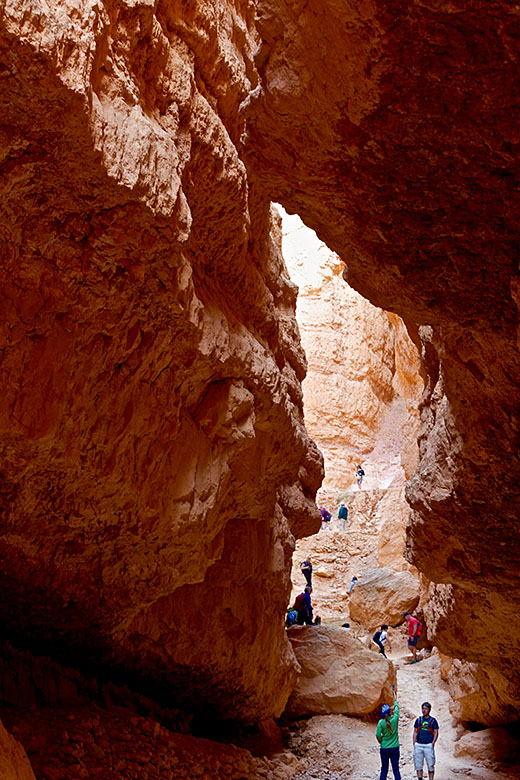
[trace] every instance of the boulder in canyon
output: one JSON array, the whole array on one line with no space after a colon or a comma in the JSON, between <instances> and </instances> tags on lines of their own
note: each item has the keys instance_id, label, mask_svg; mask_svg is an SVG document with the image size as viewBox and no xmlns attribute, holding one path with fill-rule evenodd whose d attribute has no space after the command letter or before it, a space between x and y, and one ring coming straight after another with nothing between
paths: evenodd
<instances>
[{"instance_id":1,"label":"boulder in canyon","mask_svg":"<svg viewBox=\"0 0 520 780\"><path fill-rule=\"evenodd\" d=\"M402 622L404 611L413 611L419 602L419 581L408 571L396 572L388 568L369 570L362 575L352 593L350 604L350 615L352 619L370 630L374 629L383 623L395 625Z\"/></svg>"},{"instance_id":2,"label":"boulder in canyon","mask_svg":"<svg viewBox=\"0 0 520 780\"><path fill-rule=\"evenodd\" d=\"M396 680L394 666L381 655L372 654L348 629L326 626L305 626L293 628L287 633L301 668L301 673L296 687L289 699L285 712L292 717L333 713L360 716L373 712L381 703L392 700L391 686Z\"/></svg>"}]
</instances>

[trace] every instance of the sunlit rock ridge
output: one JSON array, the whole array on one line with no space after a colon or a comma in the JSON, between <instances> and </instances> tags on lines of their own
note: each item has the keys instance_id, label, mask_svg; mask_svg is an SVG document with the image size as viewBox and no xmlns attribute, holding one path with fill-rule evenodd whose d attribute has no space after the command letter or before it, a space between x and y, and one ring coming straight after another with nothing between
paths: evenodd
<instances>
[{"instance_id":1,"label":"sunlit rock ridge","mask_svg":"<svg viewBox=\"0 0 520 780\"><path fill-rule=\"evenodd\" d=\"M1 9L2 286L1 345L1 622L5 635L18 644L87 671L111 672L191 710L208 704L221 717L253 721L281 713L294 682L297 665L282 628L294 539L318 530L313 499L322 477L322 460L303 427L301 384L306 366L294 317L295 291L281 259L279 230L270 214L271 199L298 213L347 264L349 284L378 306L401 315L422 350L428 385L421 411L420 464L407 489L413 512L408 534L408 558L433 581L429 621L441 650L514 677L516 652L512 635L518 610L518 347L518 88L518 11L495 0L477 8L462 0L414 3L339 2L104 2L6 2ZM508 699L507 718L519 707Z\"/></svg>"}]
</instances>

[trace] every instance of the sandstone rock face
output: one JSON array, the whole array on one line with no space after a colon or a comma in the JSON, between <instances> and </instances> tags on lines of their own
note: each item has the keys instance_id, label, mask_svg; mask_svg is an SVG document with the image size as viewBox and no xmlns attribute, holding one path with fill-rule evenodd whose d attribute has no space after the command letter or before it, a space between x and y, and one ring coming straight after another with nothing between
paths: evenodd
<instances>
[{"instance_id":1,"label":"sandstone rock face","mask_svg":"<svg viewBox=\"0 0 520 780\"><path fill-rule=\"evenodd\" d=\"M26 753L22 746L7 732L2 723L0 723L0 775L3 780L36 780Z\"/></svg>"},{"instance_id":2,"label":"sandstone rock face","mask_svg":"<svg viewBox=\"0 0 520 780\"><path fill-rule=\"evenodd\" d=\"M345 493L357 493L355 474L358 462L362 462L366 473L363 490L384 489L403 476L408 478L417 464L418 451L416 442L419 428L418 404L423 390L417 350L399 317L377 308L344 282L342 275L343 263L295 216L288 216L282 209L283 253L292 278L298 285L297 318L308 363L308 372L303 384L306 426L325 456L325 481L319 493L319 501L334 510Z\"/></svg>"},{"instance_id":3,"label":"sandstone rock face","mask_svg":"<svg viewBox=\"0 0 520 780\"><path fill-rule=\"evenodd\" d=\"M88 669L112 670L135 683L192 709L209 703L222 716L254 721L280 712L296 677L294 659L282 626L289 589L288 566L295 537L319 528L313 499L321 478L321 458L303 428L301 387L306 365L294 317L295 290L285 270L267 196L250 181L238 154L239 106L255 84L253 7L249 3L177 2L74 3L5 3L0 14L2 209L3 266L0 282L3 303L0 330L2 397L0 403L2 605L0 619L7 634L23 644Z\"/></svg>"},{"instance_id":4,"label":"sandstone rock face","mask_svg":"<svg viewBox=\"0 0 520 780\"><path fill-rule=\"evenodd\" d=\"M478 9L464 2L383 3L321 1L318 5L258 0L260 45L258 58L261 82L245 109L247 155L263 186L291 213L298 213L347 264L348 282L376 305L418 325L417 343L422 345L427 384L421 415L420 462L407 491L414 512L408 533L407 558L435 583L454 583L453 599L472 606L472 619L459 634L457 648L443 632L445 623L440 602L431 605L438 618L434 639L445 651L470 659L479 653L481 635L499 636L504 615L481 610L482 603L507 602L518 615L519 578L517 521L520 505L517 451L520 364L518 346L518 251L510 237L518 234L520 215L517 187L519 168L517 122L508 107L518 104L518 15L511 7L495 0ZM514 642L495 655L496 666L520 683Z\"/></svg>"},{"instance_id":5,"label":"sandstone rock face","mask_svg":"<svg viewBox=\"0 0 520 780\"><path fill-rule=\"evenodd\" d=\"M404 496L405 481L417 464L418 404L423 388L417 351L400 318L376 308L343 282L339 260L296 216L289 216L282 211L283 253L293 280L298 284L297 318L308 360L308 374L303 384L306 427L325 455L325 477L318 499L336 518L340 501L345 501L350 514L343 530L336 519L316 536L299 541L293 560L293 599L303 583L299 562L310 554L314 564L313 601L321 617L348 616L347 588L353 574L359 576L366 570L381 565L400 570L413 568L403 557L409 508ZM356 465L362 459L366 473L361 491L355 483Z\"/></svg>"},{"instance_id":6,"label":"sandstone rock face","mask_svg":"<svg viewBox=\"0 0 520 780\"><path fill-rule=\"evenodd\" d=\"M300 570L300 563L309 555L313 565L312 583L313 587L312 600L315 610L322 618L349 620L349 600L348 591L352 576L362 577L364 573L383 565L397 571L409 570L417 577L417 570L403 558L406 522L409 510L404 499L404 480L399 477L385 489L364 490L353 493L348 499L349 516L345 532L340 528L337 519L333 520L329 527L312 536L298 541L293 558L291 604L306 582Z\"/></svg>"},{"instance_id":7,"label":"sandstone rock face","mask_svg":"<svg viewBox=\"0 0 520 780\"><path fill-rule=\"evenodd\" d=\"M486 589L480 590L478 612L475 613L475 596L455 586L430 584L427 593L421 599L428 627L428 634L438 645L440 650L447 655L456 656L460 645L465 642L466 634L470 632L475 643L463 653L469 661L453 660L446 674L453 702L451 710L454 717L466 721L474 721L488 725L495 725L517 720L520 715L520 705L518 699L518 682L516 664L508 671L503 668L502 658L511 652L517 618L514 605L509 599L508 589L502 594ZM495 632L488 629L498 617L501 621L501 629Z\"/></svg>"},{"instance_id":8,"label":"sandstone rock face","mask_svg":"<svg viewBox=\"0 0 520 780\"><path fill-rule=\"evenodd\" d=\"M291 716L300 716L331 713L340 713L352 715L363 715L373 712L383 702L392 700L391 686L396 680L394 666L381 655L374 655L347 629L325 626L292 627L288 633L292 645L301 667L301 673L297 685L288 702L286 712Z\"/></svg>"},{"instance_id":9,"label":"sandstone rock face","mask_svg":"<svg viewBox=\"0 0 520 780\"><path fill-rule=\"evenodd\" d=\"M444 679L448 682L452 701L450 707L450 711L454 718L461 721L482 723L488 725L498 725L517 720L519 709L516 699L518 694L514 673L508 677L495 668L456 659L444 662ZM503 702L510 702L507 708Z\"/></svg>"},{"instance_id":10,"label":"sandstone rock face","mask_svg":"<svg viewBox=\"0 0 520 780\"><path fill-rule=\"evenodd\" d=\"M413 611L419 602L419 584L416 578L409 572L404 571L397 573L387 568L366 571L353 590L350 601L350 614L353 620L362 624L371 630L377 628L382 624L395 625L402 622L404 611Z\"/></svg>"},{"instance_id":11,"label":"sandstone rock face","mask_svg":"<svg viewBox=\"0 0 520 780\"><path fill-rule=\"evenodd\" d=\"M196 708L209 698L220 716L256 720L281 711L294 679L294 660L281 627L294 537L318 530L313 498L321 480L321 458L303 428L301 387L305 364L293 315L295 292L283 265L268 204L271 198L298 212L347 263L350 283L375 304L402 316L422 348L427 384L421 414L420 464L407 489L413 510L406 555L440 587L429 606L439 648L496 670L520 687L515 642L501 639L504 620L519 613L517 521L520 503L517 459L518 385L518 133L513 120L518 94L518 13L498 0L478 9L456 0L433 3L276 2L103 2L23 3L8 1L0 13L2 214L0 458L2 626L15 639L87 668L102 667ZM497 693L504 718L516 702L503 687ZM454 613L465 629L455 637L449 625Z\"/></svg>"},{"instance_id":12,"label":"sandstone rock face","mask_svg":"<svg viewBox=\"0 0 520 780\"><path fill-rule=\"evenodd\" d=\"M477 732L464 734L454 745L454 755L458 757L461 756L468 756L478 761L487 760L500 763L509 762L518 757L518 742L503 728L496 727Z\"/></svg>"}]
</instances>

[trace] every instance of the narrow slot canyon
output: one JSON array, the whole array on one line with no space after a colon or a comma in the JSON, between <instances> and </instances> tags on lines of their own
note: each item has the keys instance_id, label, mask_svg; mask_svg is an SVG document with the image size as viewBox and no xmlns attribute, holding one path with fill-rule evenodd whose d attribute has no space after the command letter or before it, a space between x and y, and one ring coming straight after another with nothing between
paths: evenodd
<instances>
[{"instance_id":1,"label":"narrow slot canyon","mask_svg":"<svg viewBox=\"0 0 520 780\"><path fill-rule=\"evenodd\" d=\"M0 171L2 251L0 327L0 780L341 780L380 777L377 719L397 686L402 780L414 779L412 727L426 698L439 722L436 780L520 778L519 551L519 138L520 13L502 0L383 0L77 0L7 0L0 10ZM313 615L321 624L286 627L287 613L307 583L299 564L311 558ZM411 665L404 612L420 620L419 662ZM386 659L371 638L381 624L389 624Z\"/></svg>"}]
</instances>

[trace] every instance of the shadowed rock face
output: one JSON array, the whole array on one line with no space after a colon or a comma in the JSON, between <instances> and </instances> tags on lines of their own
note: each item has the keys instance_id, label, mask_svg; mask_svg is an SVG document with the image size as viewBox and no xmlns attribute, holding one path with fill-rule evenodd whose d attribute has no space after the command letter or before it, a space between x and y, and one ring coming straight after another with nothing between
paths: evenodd
<instances>
[{"instance_id":1,"label":"shadowed rock face","mask_svg":"<svg viewBox=\"0 0 520 780\"><path fill-rule=\"evenodd\" d=\"M294 681L294 657L284 636L282 618L289 591L288 565L296 536L316 532L320 523L312 501L321 479L321 458L303 429L300 383L306 370L294 318L295 290L285 271L268 201L274 198L302 217L347 263L350 284L376 304L419 326L428 381L422 412L421 461L407 493L414 510L409 532L409 558L435 582L453 583L449 613L441 593L430 601L436 642L448 654L474 657L474 639L484 626L493 634L506 614L518 612L517 326L519 201L517 190L519 133L516 119L519 15L496 0L474 9L463 2L256 2L174 2L6 4L0 17L2 258L0 449L1 456L0 623L12 639L86 668L109 667L193 708L211 701L219 715L254 721L280 712ZM456 636L445 625L463 609L469 620ZM510 670L512 641L494 658L499 668Z\"/></svg>"},{"instance_id":2,"label":"shadowed rock face","mask_svg":"<svg viewBox=\"0 0 520 780\"><path fill-rule=\"evenodd\" d=\"M435 640L446 653L494 663L509 674L519 666L513 660L515 643L491 642L485 650L475 640L484 633L498 637L519 605L518 532L518 318L519 139L515 108L520 94L516 76L520 19L516 9L493 0L478 8L463 2L317 2L311 4L258 0L261 82L246 111L247 156L265 188L291 212L296 212L346 261L349 283L376 304L418 324L428 376L422 411L419 467L408 486L408 499L414 509L408 532L408 558L434 581L454 584L448 613L441 597L430 601L429 625L436 626ZM464 630L446 630L447 623L458 625L463 612Z\"/></svg>"},{"instance_id":3,"label":"shadowed rock face","mask_svg":"<svg viewBox=\"0 0 520 780\"><path fill-rule=\"evenodd\" d=\"M254 721L281 711L294 682L296 665L283 628L294 535L313 532L320 526L314 496L322 475L321 457L303 428L301 387L306 365L294 318L295 290L284 268L267 197L250 184L236 150L238 105L251 88L253 30L250 5L110 3L89 5L7 3L0 18L2 217L0 449L1 453L0 622L12 640L91 671L107 668L158 696L191 709L208 707L220 716Z\"/></svg>"}]
</instances>

